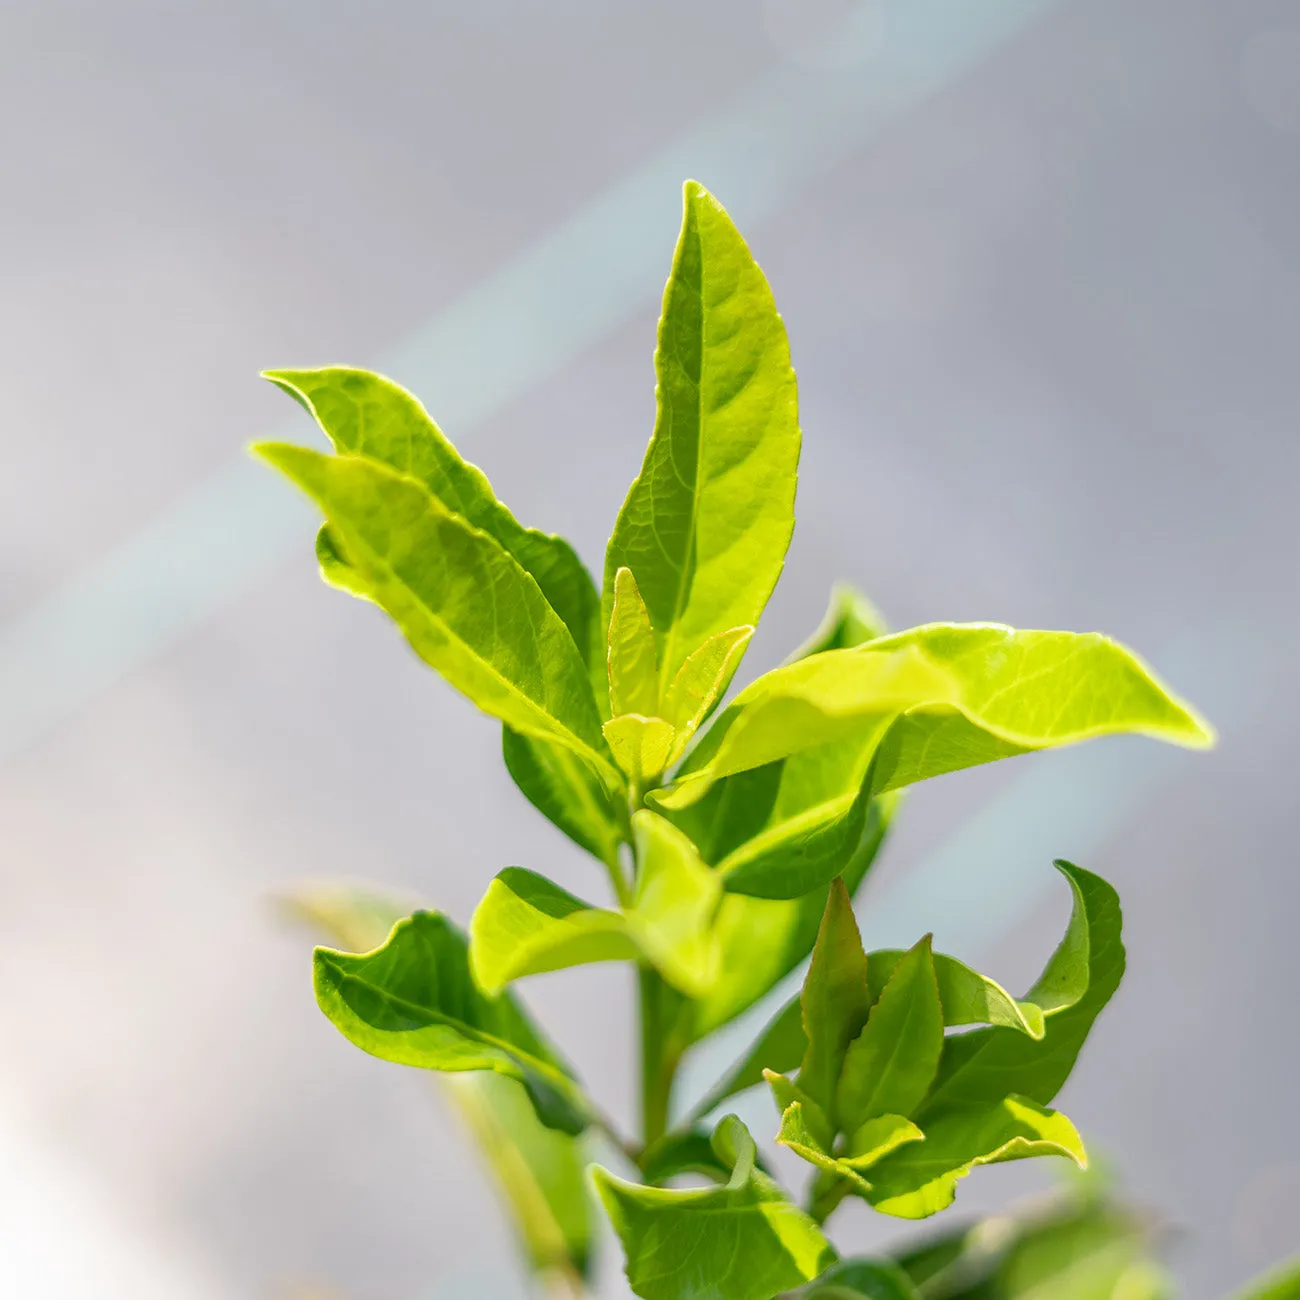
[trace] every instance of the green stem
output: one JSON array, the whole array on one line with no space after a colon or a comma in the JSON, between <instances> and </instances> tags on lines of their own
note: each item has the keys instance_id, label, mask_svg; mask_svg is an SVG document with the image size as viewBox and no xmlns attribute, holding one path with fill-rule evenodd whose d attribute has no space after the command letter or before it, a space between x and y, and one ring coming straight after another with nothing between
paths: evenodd
<instances>
[{"instance_id":1,"label":"green stem","mask_svg":"<svg viewBox=\"0 0 1300 1300\"><path fill-rule=\"evenodd\" d=\"M647 1148L664 1135L667 1130L671 1089L681 1054L669 1043L670 1033L663 1017L665 985L658 973L648 966L640 966L639 970L641 1029L641 1097L643 1140Z\"/></svg>"}]
</instances>

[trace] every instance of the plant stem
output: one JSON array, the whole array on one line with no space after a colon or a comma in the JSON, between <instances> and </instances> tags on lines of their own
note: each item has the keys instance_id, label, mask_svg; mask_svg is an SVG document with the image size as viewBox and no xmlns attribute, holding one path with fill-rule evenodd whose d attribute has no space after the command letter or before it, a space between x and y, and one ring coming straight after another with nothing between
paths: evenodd
<instances>
[{"instance_id":1,"label":"plant stem","mask_svg":"<svg viewBox=\"0 0 1300 1300\"><path fill-rule=\"evenodd\" d=\"M680 1054L671 1048L668 1042L668 1032L662 1016L665 987L659 973L645 965L638 967L640 996L641 1036L641 1096L643 1139L647 1148L665 1134L667 1127L671 1089Z\"/></svg>"}]
</instances>

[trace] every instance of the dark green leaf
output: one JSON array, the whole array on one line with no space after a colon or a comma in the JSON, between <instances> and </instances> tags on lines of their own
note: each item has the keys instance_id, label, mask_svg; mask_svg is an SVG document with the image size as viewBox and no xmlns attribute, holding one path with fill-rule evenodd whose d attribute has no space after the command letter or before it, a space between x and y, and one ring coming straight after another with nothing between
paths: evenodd
<instances>
[{"instance_id":1,"label":"dark green leaf","mask_svg":"<svg viewBox=\"0 0 1300 1300\"><path fill-rule=\"evenodd\" d=\"M686 183L683 224L665 294L655 355L658 410L654 432L641 470L618 517L606 556L604 610L608 621L616 572L625 566L634 573L655 630L661 688L671 682L687 657L717 632L756 624L782 569L791 533L799 447L796 386L785 331L764 277L725 211L700 185Z\"/></svg>"},{"instance_id":2,"label":"dark green leaf","mask_svg":"<svg viewBox=\"0 0 1300 1300\"><path fill-rule=\"evenodd\" d=\"M528 1091L540 1119L549 1126L576 1134L588 1123L589 1110L583 1094L568 1071L511 997L489 998L476 987L470 975L465 937L443 915L418 911L397 925L383 947L359 956L318 947L313 961L318 1005L346 1038L369 1054L400 1064L441 1071L491 1070L519 1080Z\"/></svg>"},{"instance_id":3,"label":"dark green leaf","mask_svg":"<svg viewBox=\"0 0 1300 1300\"><path fill-rule=\"evenodd\" d=\"M618 805L590 767L570 749L540 741L503 727L503 757L508 771L518 787L536 808L571 839L610 867L618 867L620 845L624 837L620 822Z\"/></svg>"},{"instance_id":4,"label":"dark green leaf","mask_svg":"<svg viewBox=\"0 0 1300 1300\"><path fill-rule=\"evenodd\" d=\"M721 1122L713 1135L714 1150L731 1173L728 1184L715 1188L676 1190L629 1184L598 1167L593 1170L597 1189L625 1250L627 1276L633 1292L645 1300L766 1300L819 1274L834 1260L834 1250L811 1218L790 1203L779 1186L757 1169L755 1145L741 1122L731 1115Z\"/></svg>"},{"instance_id":5,"label":"dark green leaf","mask_svg":"<svg viewBox=\"0 0 1300 1300\"><path fill-rule=\"evenodd\" d=\"M801 998L802 1019L807 1045L798 1077L798 1086L829 1114L833 1114L836 1089L848 1048L867 1022L870 1005L867 998L866 959L848 891L839 880L832 883Z\"/></svg>"},{"instance_id":6,"label":"dark green leaf","mask_svg":"<svg viewBox=\"0 0 1300 1300\"><path fill-rule=\"evenodd\" d=\"M920 1106L935 1076L944 1042L944 1016L932 959L929 935L900 958L859 1034L848 1045L834 1094L834 1116L840 1131L852 1131L867 1120L886 1114L908 1116Z\"/></svg>"},{"instance_id":7,"label":"dark green leaf","mask_svg":"<svg viewBox=\"0 0 1300 1300\"><path fill-rule=\"evenodd\" d=\"M532 579L493 538L451 513L419 482L369 460L330 456L280 444L261 444L256 450L318 501L330 524L333 538L375 599L396 621L417 653L480 707L517 730L573 750L616 789L621 779L607 759L591 685L570 633Z\"/></svg>"},{"instance_id":8,"label":"dark green leaf","mask_svg":"<svg viewBox=\"0 0 1300 1300\"><path fill-rule=\"evenodd\" d=\"M905 1272L890 1260L845 1260L833 1266L824 1274L793 1295L803 1300L920 1300L920 1296Z\"/></svg>"},{"instance_id":9,"label":"dark green leaf","mask_svg":"<svg viewBox=\"0 0 1300 1300\"><path fill-rule=\"evenodd\" d=\"M1071 921L1071 931L1077 931L1082 915L1087 927L1089 981L1086 993L1077 1003L1057 1009L1046 1018L1044 1039L1035 1041L1012 1029L996 1026L947 1037L936 1081L919 1120L926 1128L926 1117L948 1108L989 1105L1013 1091L1046 1106L1064 1084L1095 1019L1118 987L1124 971L1125 955L1121 937L1122 921L1118 895L1101 877L1059 860L1056 865L1073 885L1077 910Z\"/></svg>"}]
</instances>

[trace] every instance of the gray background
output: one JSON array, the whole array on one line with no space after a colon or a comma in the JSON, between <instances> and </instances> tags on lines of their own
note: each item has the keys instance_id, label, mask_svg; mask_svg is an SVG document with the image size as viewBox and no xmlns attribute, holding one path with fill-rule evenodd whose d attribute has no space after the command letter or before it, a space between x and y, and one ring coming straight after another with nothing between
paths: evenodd
<instances>
[{"instance_id":1,"label":"gray background","mask_svg":"<svg viewBox=\"0 0 1300 1300\"><path fill-rule=\"evenodd\" d=\"M703 122L756 131L700 178L733 206L772 282L793 339L805 430L799 525L786 574L749 668L773 663L816 619L838 576L862 585L898 626L939 617L1106 630L1139 647L1221 725L1220 748L1186 763L1099 746L1086 767L1049 757L1040 779L1012 762L919 789L865 907L867 923L911 941L913 918L1008 982L1025 978L1066 910L1046 856L1078 856L1121 888L1131 969L1062 1101L1136 1195L1176 1227L1174 1263L1191 1297L1213 1297L1300 1243L1300 1128L1295 1117L1297 339L1300 339L1300 13L1286 0L1065 0L913 101L884 106L868 131L823 106L803 137L797 107L764 117L754 87L793 86L790 96L887 75L889 5L867 7L867 45L838 44L846 4L662 2L0 4L0 1273L13 1293L34 1297L285 1297L319 1291L348 1298L520 1295L491 1191L423 1080L350 1050L314 1010L305 937L274 919L268 897L302 879L352 878L400 887L465 919L490 875L508 862L550 871L588 894L599 887L513 790L497 759L498 730L415 664L387 625L317 582L309 525L285 490L237 467L239 447L270 430L308 436L257 375L266 366L391 360L525 521L566 532L593 566L651 428L653 305L641 290L529 370L505 322L481 383L442 405L435 341L484 277L507 274L538 240L642 174L661 196L639 245L661 281L675 234L676 190ZM592 969L533 981L526 996L621 1115L631 1110L629 986L622 970ZM609 289L610 276L578 272L547 300L540 338ZM1047 1176L1023 1169L987 1171L964 1185L959 1204L987 1208ZM846 1213L844 1245L886 1240L894 1225ZM967 859L966 895L928 884ZM795 122L783 163L762 132Z\"/></svg>"}]
</instances>

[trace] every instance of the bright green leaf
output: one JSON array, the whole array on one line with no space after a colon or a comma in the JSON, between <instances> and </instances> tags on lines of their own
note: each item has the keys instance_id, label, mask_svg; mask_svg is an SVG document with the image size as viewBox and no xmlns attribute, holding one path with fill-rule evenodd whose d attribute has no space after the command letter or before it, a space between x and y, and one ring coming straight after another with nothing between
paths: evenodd
<instances>
[{"instance_id":1,"label":"bright green leaf","mask_svg":"<svg viewBox=\"0 0 1300 1300\"><path fill-rule=\"evenodd\" d=\"M477 983L487 994L496 995L512 981L525 976L595 962L637 959L638 950L629 937L623 915L586 904L542 875L513 866L497 874L475 911L469 926L471 966Z\"/></svg>"},{"instance_id":2,"label":"bright green leaf","mask_svg":"<svg viewBox=\"0 0 1300 1300\"><path fill-rule=\"evenodd\" d=\"M414 396L387 378L368 371L342 367L265 371L264 376L295 399L312 415L340 454L368 459L419 480L444 507L495 538L537 582L544 596L569 629L584 662L603 673L599 600L593 581L569 544L561 539L520 525L509 510L498 501L486 476L476 466L464 461ZM359 595L345 571L349 567L326 527L318 544L318 555L327 581Z\"/></svg>"},{"instance_id":3,"label":"bright green leaf","mask_svg":"<svg viewBox=\"0 0 1300 1300\"><path fill-rule=\"evenodd\" d=\"M786 662L791 663L828 650L851 648L887 634L888 627L883 617L868 598L848 583L838 582L833 585L827 610L819 626L808 639L789 656Z\"/></svg>"},{"instance_id":4,"label":"bright green leaf","mask_svg":"<svg viewBox=\"0 0 1300 1300\"><path fill-rule=\"evenodd\" d=\"M1041 1008L1046 1017L1074 1007L1087 994L1091 981L1091 939L1088 898L1083 889L1082 878L1077 871L1066 870L1058 863L1070 887L1072 898L1071 915L1065 934L1035 983L1024 1000Z\"/></svg>"},{"instance_id":5,"label":"bright green leaf","mask_svg":"<svg viewBox=\"0 0 1300 1300\"><path fill-rule=\"evenodd\" d=\"M716 633L688 656L667 688L662 713L674 726L676 737L670 762L677 759L717 701L733 675L755 630L748 625Z\"/></svg>"},{"instance_id":6,"label":"bright green leaf","mask_svg":"<svg viewBox=\"0 0 1300 1300\"><path fill-rule=\"evenodd\" d=\"M644 1300L767 1300L820 1274L835 1258L833 1249L813 1220L788 1201L780 1187L757 1169L754 1142L739 1120L729 1115L715 1129L713 1147L732 1175L724 1187L682 1190L664 1189L627 1183L598 1167L592 1170L597 1189L625 1251L627 1276L632 1290Z\"/></svg>"},{"instance_id":7,"label":"bright green leaf","mask_svg":"<svg viewBox=\"0 0 1300 1300\"><path fill-rule=\"evenodd\" d=\"M571 839L611 868L619 864L619 847L624 838L618 804L591 769L572 750L515 732L503 726L502 748L505 765L516 785L536 808Z\"/></svg>"},{"instance_id":8,"label":"bright green leaf","mask_svg":"<svg viewBox=\"0 0 1300 1300\"><path fill-rule=\"evenodd\" d=\"M787 1141L805 1145L824 1154L830 1151L835 1142L835 1130L827 1111L789 1078L772 1070L764 1069L763 1076L770 1088L777 1108L783 1116L782 1133Z\"/></svg>"},{"instance_id":9,"label":"bright green leaf","mask_svg":"<svg viewBox=\"0 0 1300 1300\"><path fill-rule=\"evenodd\" d=\"M571 749L616 786L621 782L605 755L598 714L585 669L567 628L543 597L536 583L494 539L452 514L418 482L365 459L330 456L281 444L262 444L255 450L317 500L331 526L332 534L381 607L394 619L418 654L485 711L517 730Z\"/></svg>"},{"instance_id":10,"label":"bright green leaf","mask_svg":"<svg viewBox=\"0 0 1300 1300\"><path fill-rule=\"evenodd\" d=\"M798 1085L829 1114L833 1114L836 1089L848 1048L867 1022L870 1005L867 998L866 959L848 891L839 880L832 883L801 997L802 1021L807 1044L798 1078Z\"/></svg>"},{"instance_id":11,"label":"bright green leaf","mask_svg":"<svg viewBox=\"0 0 1300 1300\"><path fill-rule=\"evenodd\" d=\"M657 419L644 462L620 513L606 554L604 618L608 624L615 574L625 566L635 574L655 629L661 687L670 684L688 656L719 631L756 624L781 571L791 534L800 440L796 388L785 331L764 277L724 209L699 184L685 184L683 224L663 302L656 353Z\"/></svg>"},{"instance_id":12,"label":"bright green leaf","mask_svg":"<svg viewBox=\"0 0 1300 1300\"><path fill-rule=\"evenodd\" d=\"M1212 731L1184 704L1170 693L1131 652L1102 635L1017 630L994 624L934 624L887 636L850 650L831 651L773 670L744 689L693 753L675 790L659 797L665 808L686 807L721 776L749 769L851 735L875 745L871 790L880 792L995 759L1108 734L1132 732L1199 749L1212 743Z\"/></svg>"},{"instance_id":13,"label":"bright green leaf","mask_svg":"<svg viewBox=\"0 0 1300 1300\"><path fill-rule=\"evenodd\" d=\"M611 711L614 716L627 713L655 716L659 709L659 685L657 672L655 639L649 615L630 568L620 568L614 576L614 594L607 639L608 687Z\"/></svg>"},{"instance_id":14,"label":"bright green leaf","mask_svg":"<svg viewBox=\"0 0 1300 1300\"><path fill-rule=\"evenodd\" d=\"M822 1172L846 1180L852 1189L864 1193L870 1189L870 1184L858 1171L839 1161L828 1152L828 1145L806 1121L804 1104L796 1099L783 1110L781 1124L776 1141Z\"/></svg>"},{"instance_id":15,"label":"bright green leaf","mask_svg":"<svg viewBox=\"0 0 1300 1300\"><path fill-rule=\"evenodd\" d=\"M922 1124L925 1141L900 1148L873 1167L868 1201L879 1211L906 1219L925 1218L951 1205L957 1182L977 1166L1043 1155L1064 1155L1083 1168L1088 1162L1081 1138L1068 1118L1022 1097L1008 1096L991 1106L948 1111Z\"/></svg>"},{"instance_id":16,"label":"bright green leaf","mask_svg":"<svg viewBox=\"0 0 1300 1300\"><path fill-rule=\"evenodd\" d=\"M674 741L674 730L671 724L661 718L628 713L613 717L603 724L603 735L620 768L634 784L639 785L657 776L667 764Z\"/></svg>"},{"instance_id":17,"label":"bright green leaf","mask_svg":"<svg viewBox=\"0 0 1300 1300\"><path fill-rule=\"evenodd\" d=\"M1098 876L1060 860L1056 864L1074 889L1077 909L1070 928L1078 928L1080 913L1087 926L1089 982L1086 993L1073 1005L1058 1009L1046 1018L1044 1038L1037 1042L1010 1028L994 1026L947 1037L934 1085L919 1121L926 1127L926 1115L941 1113L946 1108L990 1105L1012 1091L1046 1106L1064 1083L1095 1020L1119 985L1125 966L1120 905L1115 891Z\"/></svg>"},{"instance_id":18,"label":"bright green leaf","mask_svg":"<svg viewBox=\"0 0 1300 1300\"><path fill-rule=\"evenodd\" d=\"M944 1042L944 1018L928 935L899 959L859 1034L848 1045L834 1095L834 1115L840 1130L851 1131L867 1120L884 1114L909 1116L922 1102L935 1076Z\"/></svg>"},{"instance_id":19,"label":"bright green leaf","mask_svg":"<svg viewBox=\"0 0 1300 1300\"><path fill-rule=\"evenodd\" d=\"M956 1027L974 1024L1001 1025L1016 1029L1036 1039L1042 1039L1044 1032L1044 1014L1042 1008L1031 1000L1017 1001L998 984L952 957L935 953L933 959L945 1027ZM901 950L879 950L868 953L868 982L872 1003L879 997L904 954Z\"/></svg>"},{"instance_id":20,"label":"bright green leaf","mask_svg":"<svg viewBox=\"0 0 1300 1300\"><path fill-rule=\"evenodd\" d=\"M722 890L715 874L704 864L690 840L658 814L643 808L633 815L632 823L639 867L633 903L626 916L628 932L644 954L670 984L688 995L708 988L717 975L718 951L711 932Z\"/></svg>"},{"instance_id":21,"label":"bright green leaf","mask_svg":"<svg viewBox=\"0 0 1300 1300\"><path fill-rule=\"evenodd\" d=\"M576 1134L588 1123L589 1113L585 1098L567 1070L511 997L490 998L478 990L470 976L466 939L443 915L418 911L397 925L383 947L366 954L349 954L318 947L313 958L318 1005L346 1038L364 1051L394 1063L447 1072L490 1070L519 1080L528 1091L540 1119L549 1126Z\"/></svg>"}]
</instances>

